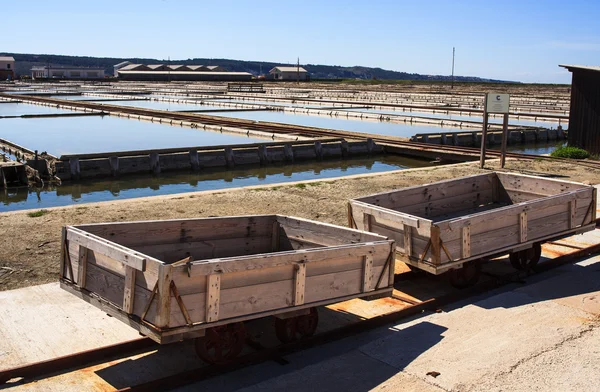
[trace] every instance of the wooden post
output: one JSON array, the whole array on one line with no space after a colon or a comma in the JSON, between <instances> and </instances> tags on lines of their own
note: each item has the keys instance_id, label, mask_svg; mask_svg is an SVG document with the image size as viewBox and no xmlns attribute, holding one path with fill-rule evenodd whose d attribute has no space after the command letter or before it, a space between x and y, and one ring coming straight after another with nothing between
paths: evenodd
<instances>
[{"instance_id":1,"label":"wooden post","mask_svg":"<svg viewBox=\"0 0 600 392\"><path fill-rule=\"evenodd\" d=\"M88 249L80 244L79 249L79 259L78 272L77 285L81 288L85 288L86 275L87 265Z\"/></svg>"},{"instance_id":2,"label":"wooden post","mask_svg":"<svg viewBox=\"0 0 600 392\"><path fill-rule=\"evenodd\" d=\"M123 311L129 314L133 313L134 305L135 290L136 272L134 268L130 266L125 266L126 272L124 289L123 304Z\"/></svg>"},{"instance_id":3,"label":"wooden post","mask_svg":"<svg viewBox=\"0 0 600 392\"><path fill-rule=\"evenodd\" d=\"M373 255L365 255L363 261L363 285L362 292L370 291L373 283L374 278L373 269Z\"/></svg>"},{"instance_id":4,"label":"wooden post","mask_svg":"<svg viewBox=\"0 0 600 392\"><path fill-rule=\"evenodd\" d=\"M484 100L483 123L481 139L481 149L480 164L480 168L483 169L485 165L485 159L487 140L488 115L487 110L487 93Z\"/></svg>"},{"instance_id":5,"label":"wooden post","mask_svg":"<svg viewBox=\"0 0 600 392\"><path fill-rule=\"evenodd\" d=\"M436 226L431 226L431 234L430 238L431 244L431 253L432 263L437 266L441 263L441 248L440 229Z\"/></svg>"},{"instance_id":6,"label":"wooden post","mask_svg":"<svg viewBox=\"0 0 600 392\"><path fill-rule=\"evenodd\" d=\"M504 113L503 125L501 151L501 168L505 167L506 152L507 146L508 132L508 128L509 116L507 112L505 115Z\"/></svg>"},{"instance_id":7,"label":"wooden post","mask_svg":"<svg viewBox=\"0 0 600 392\"><path fill-rule=\"evenodd\" d=\"M403 225L404 237L404 252L406 257L410 258L412 254L412 231L411 227L407 225Z\"/></svg>"},{"instance_id":8,"label":"wooden post","mask_svg":"<svg viewBox=\"0 0 600 392\"><path fill-rule=\"evenodd\" d=\"M170 288L172 267L169 265L161 265L159 269L157 284L158 295L156 316L156 320L155 324L160 328L168 327L170 319L170 301L171 293Z\"/></svg>"}]
</instances>

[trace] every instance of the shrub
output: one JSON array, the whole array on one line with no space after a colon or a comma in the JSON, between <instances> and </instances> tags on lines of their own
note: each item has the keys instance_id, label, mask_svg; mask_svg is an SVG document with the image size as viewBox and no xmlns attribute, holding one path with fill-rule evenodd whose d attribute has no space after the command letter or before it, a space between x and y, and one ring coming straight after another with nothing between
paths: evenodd
<instances>
[{"instance_id":1,"label":"shrub","mask_svg":"<svg viewBox=\"0 0 600 392\"><path fill-rule=\"evenodd\" d=\"M33 212L29 212L27 215L30 217L34 218L36 217L40 217L44 215L50 211L48 211L44 209L37 211Z\"/></svg>"},{"instance_id":2,"label":"shrub","mask_svg":"<svg viewBox=\"0 0 600 392\"><path fill-rule=\"evenodd\" d=\"M586 159L591 155L585 150L580 148L568 146L564 146L557 149L551 153L551 156L555 157L575 159Z\"/></svg>"}]
</instances>

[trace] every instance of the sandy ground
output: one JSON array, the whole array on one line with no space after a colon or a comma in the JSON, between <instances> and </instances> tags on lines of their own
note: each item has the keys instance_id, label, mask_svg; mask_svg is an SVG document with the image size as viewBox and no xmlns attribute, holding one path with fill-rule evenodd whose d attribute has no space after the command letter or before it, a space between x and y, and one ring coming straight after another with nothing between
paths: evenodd
<instances>
[{"instance_id":1,"label":"sandy ground","mask_svg":"<svg viewBox=\"0 0 600 392\"><path fill-rule=\"evenodd\" d=\"M347 226L346 204L348 199L399 188L479 173L478 163L461 164L408 170L398 172L357 176L352 178L314 181L310 181L300 184L288 184L219 191L191 193L54 208L41 216L31 218L26 211L0 213L0 291L51 282L58 280L61 226L89 223L202 217L215 216L265 214L279 214L297 216ZM559 175L561 179L595 184L600 183L600 170L562 163L537 160L529 161L511 161L507 165L508 169L529 174L550 174ZM492 162L489 167L493 168L496 163Z\"/></svg>"}]
</instances>

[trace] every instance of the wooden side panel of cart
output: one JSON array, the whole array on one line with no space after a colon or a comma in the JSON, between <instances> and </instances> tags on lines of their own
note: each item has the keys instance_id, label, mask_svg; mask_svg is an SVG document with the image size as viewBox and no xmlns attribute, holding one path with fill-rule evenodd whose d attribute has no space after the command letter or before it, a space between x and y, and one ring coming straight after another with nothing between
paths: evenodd
<instances>
[{"instance_id":1,"label":"wooden side panel of cart","mask_svg":"<svg viewBox=\"0 0 600 392\"><path fill-rule=\"evenodd\" d=\"M515 174L490 173L383 193L350 201L348 207L349 223L354 227L384 235L396 241L397 259L435 274L439 274L468 261L492 255L530 247L532 243L594 229L596 217L596 188L575 183ZM468 215L469 210L490 202L499 203L500 207ZM444 221L435 218L457 211L467 211L467 213Z\"/></svg>"},{"instance_id":2,"label":"wooden side panel of cart","mask_svg":"<svg viewBox=\"0 0 600 392\"><path fill-rule=\"evenodd\" d=\"M67 251L63 256L62 269L63 287L116 316L158 341L163 342L202 335L202 328L279 313L288 312L357 297L388 294L392 291L394 263L394 243L378 235L304 220L280 216L254 216L203 220L182 220L161 222L93 225L65 228L63 240Z\"/></svg>"}]
</instances>

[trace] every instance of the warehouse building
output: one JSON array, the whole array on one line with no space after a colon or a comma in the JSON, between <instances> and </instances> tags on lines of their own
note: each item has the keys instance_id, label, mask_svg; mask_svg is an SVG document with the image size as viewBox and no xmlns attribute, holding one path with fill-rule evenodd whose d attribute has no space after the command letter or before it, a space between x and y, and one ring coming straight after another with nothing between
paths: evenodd
<instances>
[{"instance_id":1,"label":"warehouse building","mask_svg":"<svg viewBox=\"0 0 600 392\"><path fill-rule=\"evenodd\" d=\"M568 145L582 148L593 154L600 154L600 66L559 65L569 70L572 74L571 101L570 108L568 138Z\"/></svg>"},{"instance_id":2,"label":"warehouse building","mask_svg":"<svg viewBox=\"0 0 600 392\"><path fill-rule=\"evenodd\" d=\"M130 63L116 70L118 77L125 80L150 81L209 81L213 80L222 81L248 81L252 80L252 74L245 72L227 72L223 67L217 66L193 65L180 65L158 64L145 65L141 64L132 64Z\"/></svg>"},{"instance_id":3,"label":"warehouse building","mask_svg":"<svg viewBox=\"0 0 600 392\"><path fill-rule=\"evenodd\" d=\"M34 66L31 70L31 77L34 79L103 79L105 76L105 72L103 68L72 67Z\"/></svg>"},{"instance_id":4,"label":"warehouse building","mask_svg":"<svg viewBox=\"0 0 600 392\"><path fill-rule=\"evenodd\" d=\"M134 70L118 70L119 78L124 80L145 81L248 81L252 80L253 76L252 74L245 72L240 72L186 71L166 71L162 70L158 71Z\"/></svg>"},{"instance_id":5,"label":"warehouse building","mask_svg":"<svg viewBox=\"0 0 600 392\"><path fill-rule=\"evenodd\" d=\"M15 59L12 57L0 56L0 80L15 80L15 71L14 73L15 65Z\"/></svg>"},{"instance_id":6,"label":"warehouse building","mask_svg":"<svg viewBox=\"0 0 600 392\"><path fill-rule=\"evenodd\" d=\"M295 81L297 80L304 81L309 79L308 73L303 67L293 66L279 66L272 68L269 72L270 76L275 80L280 80Z\"/></svg>"}]
</instances>

